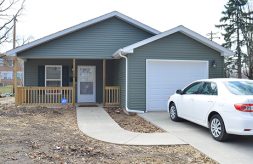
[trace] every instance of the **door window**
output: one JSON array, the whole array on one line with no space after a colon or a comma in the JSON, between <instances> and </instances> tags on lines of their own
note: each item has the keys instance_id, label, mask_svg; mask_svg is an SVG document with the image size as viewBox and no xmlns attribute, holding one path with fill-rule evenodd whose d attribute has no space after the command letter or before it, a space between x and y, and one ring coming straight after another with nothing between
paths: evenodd
<instances>
[{"instance_id":1,"label":"door window","mask_svg":"<svg viewBox=\"0 0 253 164\"><path fill-rule=\"evenodd\" d=\"M80 82L80 94L93 94L93 82Z\"/></svg>"},{"instance_id":2,"label":"door window","mask_svg":"<svg viewBox=\"0 0 253 164\"><path fill-rule=\"evenodd\" d=\"M205 82L203 85L203 87L202 94L207 95L218 95L217 87L216 83L210 82Z\"/></svg>"},{"instance_id":3,"label":"door window","mask_svg":"<svg viewBox=\"0 0 253 164\"><path fill-rule=\"evenodd\" d=\"M185 89L184 88L183 94L201 94L203 87L203 82L196 82L192 84Z\"/></svg>"}]
</instances>

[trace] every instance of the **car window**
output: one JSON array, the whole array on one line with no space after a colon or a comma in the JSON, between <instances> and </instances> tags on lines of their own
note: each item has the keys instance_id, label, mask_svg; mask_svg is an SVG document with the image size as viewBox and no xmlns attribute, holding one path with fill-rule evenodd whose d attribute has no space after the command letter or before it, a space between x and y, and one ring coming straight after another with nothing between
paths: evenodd
<instances>
[{"instance_id":1,"label":"car window","mask_svg":"<svg viewBox=\"0 0 253 164\"><path fill-rule=\"evenodd\" d=\"M232 94L239 95L253 95L253 82L249 81L228 81L230 82L225 82L225 84L228 89Z\"/></svg>"},{"instance_id":2,"label":"car window","mask_svg":"<svg viewBox=\"0 0 253 164\"><path fill-rule=\"evenodd\" d=\"M203 87L203 83L201 82L196 82L192 84L191 85L184 89L183 94L200 94L202 91Z\"/></svg>"},{"instance_id":3,"label":"car window","mask_svg":"<svg viewBox=\"0 0 253 164\"><path fill-rule=\"evenodd\" d=\"M210 82L204 82L203 87L202 93L200 94L209 95L217 95L218 94L217 87L216 83Z\"/></svg>"}]
</instances>

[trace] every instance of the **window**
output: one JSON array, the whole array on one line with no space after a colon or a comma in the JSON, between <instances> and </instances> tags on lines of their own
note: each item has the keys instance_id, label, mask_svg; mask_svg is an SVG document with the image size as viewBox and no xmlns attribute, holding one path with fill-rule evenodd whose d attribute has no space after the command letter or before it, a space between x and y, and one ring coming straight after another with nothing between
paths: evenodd
<instances>
[{"instance_id":1,"label":"window","mask_svg":"<svg viewBox=\"0 0 253 164\"><path fill-rule=\"evenodd\" d=\"M54 87L61 87L62 85L62 66L60 65L46 65L45 68L45 86Z\"/></svg>"},{"instance_id":2,"label":"window","mask_svg":"<svg viewBox=\"0 0 253 164\"><path fill-rule=\"evenodd\" d=\"M4 66L4 59L2 58L0 58L0 66Z\"/></svg>"},{"instance_id":3,"label":"window","mask_svg":"<svg viewBox=\"0 0 253 164\"><path fill-rule=\"evenodd\" d=\"M23 76L22 72L17 72L17 79L21 80L23 77Z\"/></svg>"},{"instance_id":4,"label":"window","mask_svg":"<svg viewBox=\"0 0 253 164\"><path fill-rule=\"evenodd\" d=\"M210 82L205 82L203 85L203 87L202 94L207 95L218 95L217 87L216 83Z\"/></svg>"},{"instance_id":5,"label":"window","mask_svg":"<svg viewBox=\"0 0 253 164\"><path fill-rule=\"evenodd\" d=\"M4 71L2 72L1 73L1 79L10 80L14 77L12 77L13 75L14 74L10 71Z\"/></svg>"},{"instance_id":6,"label":"window","mask_svg":"<svg viewBox=\"0 0 253 164\"><path fill-rule=\"evenodd\" d=\"M7 79L9 80L13 79L13 72L8 72L7 75Z\"/></svg>"},{"instance_id":7,"label":"window","mask_svg":"<svg viewBox=\"0 0 253 164\"><path fill-rule=\"evenodd\" d=\"M228 89L232 94L239 95L253 95L253 82L247 81L228 81L230 82L225 82L225 84Z\"/></svg>"},{"instance_id":8,"label":"window","mask_svg":"<svg viewBox=\"0 0 253 164\"><path fill-rule=\"evenodd\" d=\"M3 73L3 79L8 79L8 73Z\"/></svg>"},{"instance_id":9,"label":"window","mask_svg":"<svg viewBox=\"0 0 253 164\"><path fill-rule=\"evenodd\" d=\"M192 84L185 89L184 88L183 94L200 94L203 88L202 89L203 83L204 82L196 82Z\"/></svg>"},{"instance_id":10,"label":"window","mask_svg":"<svg viewBox=\"0 0 253 164\"><path fill-rule=\"evenodd\" d=\"M14 64L12 59L7 59L6 61L6 65L9 67L13 67L13 63Z\"/></svg>"}]
</instances>

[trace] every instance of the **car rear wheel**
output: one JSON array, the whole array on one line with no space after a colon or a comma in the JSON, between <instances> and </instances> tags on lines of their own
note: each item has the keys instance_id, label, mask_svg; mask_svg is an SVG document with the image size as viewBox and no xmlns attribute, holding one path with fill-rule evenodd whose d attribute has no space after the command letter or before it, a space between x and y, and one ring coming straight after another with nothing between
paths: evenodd
<instances>
[{"instance_id":1,"label":"car rear wheel","mask_svg":"<svg viewBox=\"0 0 253 164\"><path fill-rule=\"evenodd\" d=\"M171 120L175 121L177 121L175 122L180 121L180 119L177 114L177 109L175 104L173 103L170 105L169 112Z\"/></svg>"},{"instance_id":2,"label":"car rear wheel","mask_svg":"<svg viewBox=\"0 0 253 164\"><path fill-rule=\"evenodd\" d=\"M225 126L223 120L220 115L216 114L212 116L210 120L210 132L213 138L218 141L225 141L227 139L228 135L226 131Z\"/></svg>"}]
</instances>

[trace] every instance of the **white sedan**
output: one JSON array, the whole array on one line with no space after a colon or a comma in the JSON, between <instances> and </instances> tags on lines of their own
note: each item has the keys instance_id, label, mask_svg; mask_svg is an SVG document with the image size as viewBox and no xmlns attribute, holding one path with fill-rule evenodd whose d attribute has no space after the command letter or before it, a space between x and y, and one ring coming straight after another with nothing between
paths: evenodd
<instances>
[{"instance_id":1,"label":"white sedan","mask_svg":"<svg viewBox=\"0 0 253 164\"><path fill-rule=\"evenodd\" d=\"M173 121L178 121L182 118L198 124L203 126L209 128L212 136L215 140L222 141L227 140L228 134L245 135L253 135L253 80L237 79L205 79L193 82L182 90L177 90L176 93L171 96L168 101L168 110L170 117Z\"/></svg>"}]
</instances>

